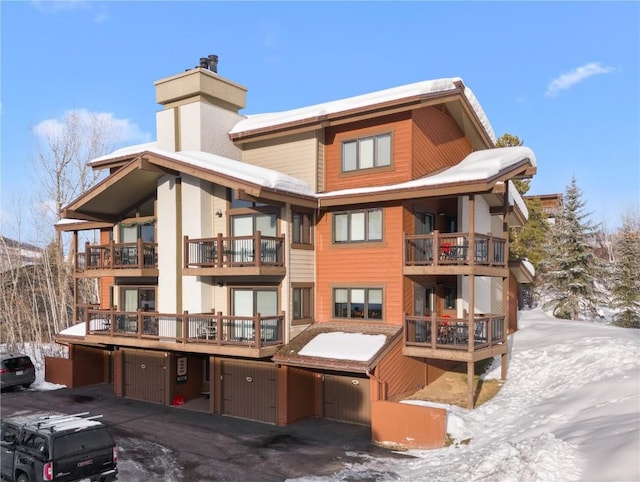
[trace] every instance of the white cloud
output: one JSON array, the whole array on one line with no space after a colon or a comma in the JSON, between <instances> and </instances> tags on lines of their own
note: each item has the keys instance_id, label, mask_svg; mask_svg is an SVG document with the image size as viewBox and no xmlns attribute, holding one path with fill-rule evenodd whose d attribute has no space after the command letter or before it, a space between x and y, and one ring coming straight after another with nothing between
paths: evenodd
<instances>
[{"instance_id":1,"label":"white cloud","mask_svg":"<svg viewBox=\"0 0 640 482\"><path fill-rule=\"evenodd\" d=\"M61 118L56 118L46 119L40 122L34 127L34 131L37 136L43 138L57 137L62 135L74 118L77 120L78 125L85 126L94 126L108 133L115 143L128 142L135 143L151 141L152 135L142 131L139 126L128 119L120 119L115 117L113 113L96 112L92 112L86 109L77 109L65 112Z\"/></svg>"},{"instance_id":2,"label":"white cloud","mask_svg":"<svg viewBox=\"0 0 640 482\"><path fill-rule=\"evenodd\" d=\"M33 0L31 3L35 8L44 13L51 14L63 11L69 11L90 8L90 3L86 0Z\"/></svg>"},{"instance_id":3,"label":"white cloud","mask_svg":"<svg viewBox=\"0 0 640 482\"><path fill-rule=\"evenodd\" d=\"M37 10L44 14L57 14L61 12L67 12L83 10L94 13L96 7L98 10L93 17L93 23L100 24L106 21L109 17L105 5L89 0L32 0L31 3Z\"/></svg>"},{"instance_id":4,"label":"white cloud","mask_svg":"<svg viewBox=\"0 0 640 482\"><path fill-rule=\"evenodd\" d=\"M601 74L606 74L616 70L612 67L604 67L598 62L592 62L577 68L570 72L562 74L551 81L544 96L550 97L555 96L559 91L571 88L574 85L594 75Z\"/></svg>"}]
</instances>

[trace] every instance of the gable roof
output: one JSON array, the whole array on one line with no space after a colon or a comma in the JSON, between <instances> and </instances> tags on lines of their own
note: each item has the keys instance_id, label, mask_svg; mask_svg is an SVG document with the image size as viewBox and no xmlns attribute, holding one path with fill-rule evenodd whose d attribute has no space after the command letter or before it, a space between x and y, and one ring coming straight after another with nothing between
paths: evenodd
<instances>
[{"instance_id":1,"label":"gable roof","mask_svg":"<svg viewBox=\"0 0 640 482\"><path fill-rule=\"evenodd\" d=\"M359 203L376 196L380 201L422 197L427 197L489 191L498 184L510 178L535 174L537 163L533 150L523 146L495 148L472 152L459 163L443 170L420 178L396 184L371 187L353 188L317 194L320 206L327 206ZM510 200L518 202L519 195L510 190Z\"/></svg>"},{"instance_id":2,"label":"gable roof","mask_svg":"<svg viewBox=\"0 0 640 482\"><path fill-rule=\"evenodd\" d=\"M158 179L165 175L177 176L182 173L240 190L252 196L282 201L287 200L295 204L312 208L382 201L490 191L505 180L520 176L533 174L537 166L533 150L523 146L487 149L473 152L456 165L421 178L390 185L355 188L316 194L306 182L278 171L200 151L188 151L172 152L157 148L154 143L136 146L131 146L94 160L91 165L121 167L62 210L63 217L100 222L113 221L130 207L152 195L157 188ZM521 197L510 190L510 201L518 203ZM57 229L64 230L58 222Z\"/></svg>"},{"instance_id":3,"label":"gable roof","mask_svg":"<svg viewBox=\"0 0 640 482\"><path fill-rule=\"evenodd\" d=\"M312 324L298 335L288 344L280 348L273 357L273 361L278 364L340 371L365 373L376 365L394 343L400 339L402 329L401 325L353 323L323 322Z\"/></svg>"},{"instance_id":4,"label":"gable roof","mask_svg":"<svg viewBox=\"0 0 640 482\"><path fill-rule=\"evenodd\" d=\"M324 124L335 122L346 117L368 112L381 112L404 105L421 105L429 100L438 99L442 102L449 96L459 96L468 106L471 116L475 116L490 144L495 144L496 138L492 127L484 111L471 89L465 86L461 78L455 77L423 81L352 97L279 112L248 115L234 126L229 134L233 141L244 137L253 136L279 130L290 129L307 125Z\"/></svg>"}]
</instances>

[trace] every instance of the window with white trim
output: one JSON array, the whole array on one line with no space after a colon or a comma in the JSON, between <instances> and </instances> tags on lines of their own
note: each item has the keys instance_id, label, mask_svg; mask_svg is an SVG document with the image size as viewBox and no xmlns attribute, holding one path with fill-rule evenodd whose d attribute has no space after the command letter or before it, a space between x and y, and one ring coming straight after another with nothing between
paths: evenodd
<instances>
[{"instance_id":1,"label":"window with white trim","mask_svg":"<svg viewBox=\"0 0 640 482\"><path fill-rule=\"evenodd\" d=\"M381 320L383 317L382 305L383 297L383 292L382 288L333 288L333 314L335 318L364 319L370 319Z\"/></svg>"},{"instance_id":2,"label":"window with white trim","mask_svg":"<svg viewBox=\"0 0 640 482\"><path fill-rule=\"evenodd\" d=\"M382 234L383 230L382 221L382 209L368 209L364 210L342 212L333 214L333 239L334 243L345 243L382 241Z\"/></svg>"},{"instance_id":3,"label":"window with white trim","mask_svg":"<svg viewBox=\"0 0 640 482\"><path fill-rule=\"evenodd\" d=\"M377 135L359 138L342 142L342 172L348 172L379 167L390 166L392 157L391 150L391 133Z\"/></svg>"}]
</instances>

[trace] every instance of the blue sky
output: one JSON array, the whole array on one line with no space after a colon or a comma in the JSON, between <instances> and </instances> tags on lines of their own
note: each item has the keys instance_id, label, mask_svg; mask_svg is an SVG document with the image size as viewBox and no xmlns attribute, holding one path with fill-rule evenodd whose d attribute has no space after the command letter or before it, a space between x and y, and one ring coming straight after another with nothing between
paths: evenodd
<instances>
[{"instance_id":1,"label":"blue sky","mask_svg":"<svg viewBox=\"0 0 640 482\"><path fill-rule=\"evenodd\" d=\"M43 122L62 118L67 111L82 109L110 115L129 131L127 145L155 139L155 81L195 66L202 55L219 54L219 74L248 88L246 114L279 111L371 92L422 80L459 76L474 91L498 136L506 132L519 136L537 154L539 171L528 194L563 192L574 175L594 220L612 228L620 223L621 212L640 205L640 3L634 2L199 2L15 2L1 1L1 176L2 198L0 232L11 235L16 198L26 207L36 186L33 174L34 128Z\"/></svg>"}]
</instances>

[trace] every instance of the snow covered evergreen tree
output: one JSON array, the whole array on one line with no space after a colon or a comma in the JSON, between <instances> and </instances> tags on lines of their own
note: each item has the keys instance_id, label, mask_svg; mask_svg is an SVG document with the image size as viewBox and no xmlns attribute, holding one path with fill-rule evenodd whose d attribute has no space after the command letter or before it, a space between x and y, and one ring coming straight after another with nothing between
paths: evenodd
<instances>
[{"instance_id":1,"label":"snow covered evergreen tree","mask_svg":"<svg viewBox=\"0 0 640 482\"><path fill-rule=\"evenodd\" d=\"M592 243L597 228L588 221L589 214L583 212L586 203L582 200L582 193L574 176L570 183L566 190L561 213L551 231L550 241L547 246L546 257L541 263L544 290L548 297L544 305L548 309L552 309L554 316L565 319L577 320L582 315L598 317L597 306L601 296L600 291L596 283L602 272L598 258L594 256Z\"/></svg>"},{"instance_id":2,"label":"snow covered evergreen tree","mask_svg":"<svg viewBox=\"0 0 640 482\"><path fill-rule=\"evenodd\" d=\"M623 219L623 225L618 237L615 249L615 259L613 269L612 297L613 307L618 311L614 317L614 325L630 328L640 328L640 221L628 215Z\"/></svg>"}]
</instances>

